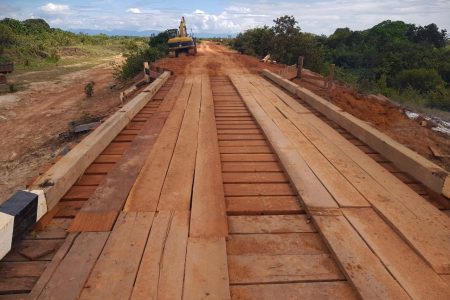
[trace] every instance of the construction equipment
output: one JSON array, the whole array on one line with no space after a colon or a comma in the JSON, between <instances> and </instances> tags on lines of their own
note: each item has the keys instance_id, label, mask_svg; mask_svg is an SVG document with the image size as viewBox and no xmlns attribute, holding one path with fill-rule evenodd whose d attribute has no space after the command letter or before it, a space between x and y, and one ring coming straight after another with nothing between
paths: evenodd
<instances>
[{"instance_id":1,"label":"construction equipment","mask_svg":"<svg viewBox=\"0 0 450 300\"><path fill-rule=\"evenodd\" d=\"M169 57L178 57L180 53L191 55L195 55L197 52L196 43L192 36L188 36L185 20L182 16L179 27L178 29L170 29L167 31L169 35L168 45L169 47Z\"/></svg>"}]
</instances>

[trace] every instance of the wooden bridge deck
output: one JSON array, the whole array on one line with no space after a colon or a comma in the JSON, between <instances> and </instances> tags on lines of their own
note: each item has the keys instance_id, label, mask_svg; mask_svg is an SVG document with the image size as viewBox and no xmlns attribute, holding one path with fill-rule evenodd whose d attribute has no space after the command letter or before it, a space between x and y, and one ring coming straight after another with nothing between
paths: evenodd
<instances>
[{"instance_id":1,"label":"wooden bridge deck","mask_svg":"<svg viewBox=\"0 0 450 300\"><path fill-rule=\"evenodd\" d=\"M332 123L324 121L318 113L258 76L246 74L216 77L195 75L170 79L128 126L88 169L41 225L0 262L0 293L7 297L42 299L298 299L354 299L358 298L409 299L448 299L450 292L450 219L421 196L428 196L419 184L394 168L375 152ZM38 254L24 258L34 250Z\"/></svg>"}]
</instances>

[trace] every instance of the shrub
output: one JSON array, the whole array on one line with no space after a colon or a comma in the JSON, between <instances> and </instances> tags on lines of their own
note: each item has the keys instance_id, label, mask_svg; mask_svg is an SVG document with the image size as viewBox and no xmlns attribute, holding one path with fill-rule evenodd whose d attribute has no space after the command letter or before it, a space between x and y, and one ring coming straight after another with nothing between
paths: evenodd
<instances>
[{"instance_id":1,"label":"shrub","mask_svg":"<svg viewBox=\"0 0 450 300\"><path fill-rule=\"evenodd\" d=\"M140 50L135 53L129 55L124 63L116 69L115 77L120 80L123 81L129 80L143 70L143 63L146 61L151 62L156 60L165 55L165 53L158 50L154 48L148 48L144 50Z\"/></svg>"},{"instance_id":2,"label":"shrub","mask_svg":"<svg viewBox=\"0 0 450 300\"><path fill-rule=\"evenodd\" d=\"M86 84L84 90L87 98L89 98L93 96L94 92L94 87L95 83L94 81L90 81L90 82Z\"/></svg>"},{"instance_id":3,"label":"shrub","mask_svg":"<svg viewBox=\"0 0 450 300\"><path fill-rule=\"evenodd\" d=\"M444 82L435 69L417 69L403 70L397 75L395 84L402 89L406 89L407 87L411 87L419 92L424 93L437 89L439 86L443 86L445 84Z\"/></svg>"}]
</instances>

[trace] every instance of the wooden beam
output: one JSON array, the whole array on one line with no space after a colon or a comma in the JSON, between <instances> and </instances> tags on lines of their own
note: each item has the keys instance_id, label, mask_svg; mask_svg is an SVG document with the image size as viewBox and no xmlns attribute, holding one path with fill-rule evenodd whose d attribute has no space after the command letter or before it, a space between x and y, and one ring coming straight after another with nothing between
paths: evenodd
<instances>
[{"instance_id":1,"label":"wooden beam","mask_svg":"<svg viewBox=\"0 0 450 300\"><path fill-rule=\"evenodd\" d=\"M146 93L141 93L113 115L78 144L32 184L30 189L37 190L43 189L47 202L48 211L52 209L88 167L130 121L136 115L167 80L169 77L169 72L163 74L149 86L145 89Z\"/></svg>"},{"instance_id":2,"label":"wooden beam","mask_svg":"<svg viewBox=\"0 0 450 300\"><path fill-rule=\"evenodd\" d=\"M345 112L341 109L308 90L297 85L267 70L263 70L263 75L295 94L314 108L364 142L385 157L389 158L399 169L407 173L419 181L432 190L447 197L450 197L450 174L445 170L384 134L368 124Z\"/></svg>"}]
</instances>

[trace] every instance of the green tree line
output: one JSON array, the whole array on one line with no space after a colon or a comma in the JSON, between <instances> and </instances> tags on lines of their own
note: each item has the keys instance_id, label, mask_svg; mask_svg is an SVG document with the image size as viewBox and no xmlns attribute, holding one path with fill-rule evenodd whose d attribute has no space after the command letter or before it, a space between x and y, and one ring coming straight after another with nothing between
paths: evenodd
<instances>
[{"instance_id":1,"label":"green tree line","mask_svg":"<svg viewBox=\"0 0 450 300\"><path fill-rule=\"evenodd\" d=\"M445 30L439 29L437 25L433 23L425 26L418 26L400 21L384 21L367 30L353 31L348 28L338 28L331 36L318 35L302 32L297 22L293 16L283 16L274 20L274 24L271 28L267 26L250 29L240 34L230 43L234 48L242 53L262 57L268 54L280 63L291 64L297 63L298 56L305 56L305 67L326 75L330 63L337 65L337 77L342 81L353 85L363 92L380 92L397 101L433 108L450 111L450 48Z\"/></svg>"},{"instance_id":2,"label":"green tree line","mask_svg":"<svg viewBox=\"0 0 450 300\"><path fill-rule=\"evenodd\" d=\"M55 62L59 60L59 50L65 47L74 46L82 47L89 46L102 46L110 49L114 49L118 52L129 49L135 48L137 44L142 43L142 39L134 37L112 36L108 36L104 34L93 35L89 35L81 33L77 34L56 28L51 28L45 20L41 19L30 19L21 21L10 18L5 18L0 21L0 63L7 62L13 62L19 65L22 64L26 66L32 61L40 61Z\"/></svg>"}]
</instances>

